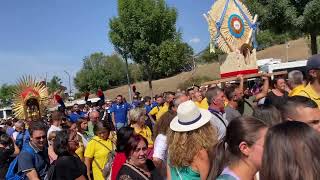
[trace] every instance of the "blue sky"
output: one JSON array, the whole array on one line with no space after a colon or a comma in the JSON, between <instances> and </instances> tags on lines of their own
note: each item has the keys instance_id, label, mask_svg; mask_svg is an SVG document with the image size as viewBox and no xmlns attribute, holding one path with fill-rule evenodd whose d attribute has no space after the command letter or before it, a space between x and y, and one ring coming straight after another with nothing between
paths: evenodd
<instances>
[{"instance_id":1,"label":"blue sky","mask_svg":"<svg viewBox=\"0 0 320 180\"><path fill-rule=\"evenodd\" d=\"M63 71L68 71L73 78L82 65L82 59L94 52L100 51L106 54L111 54L114 50L108 36L109 27L108 26L109 18L117 15L117 0L9 0L0 0L0 84L7 83L15 83L17 79L23 75L31 75L35 76L39 79L50 78L54 75L61 77L64 84L67 85L67 75ZM207 24L202 14L209 10L214 0L167 0L168 5L174 7L178 10L178 18L177 27L183 32L183 40L188 43L193 47L195 52L199 52L208 45L209 40L209 36Z\"/></svg>"}]
</instances>

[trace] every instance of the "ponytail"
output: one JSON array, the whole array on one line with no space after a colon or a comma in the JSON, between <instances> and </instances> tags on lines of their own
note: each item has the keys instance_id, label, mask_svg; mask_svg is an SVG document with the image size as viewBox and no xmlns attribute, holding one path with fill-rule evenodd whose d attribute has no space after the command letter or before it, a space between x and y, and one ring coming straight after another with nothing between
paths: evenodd
<instances>
[{"instance_id":1,"label":"ponytail","mask_svg":"<svg viewBox=\"0 0 320 180\"><path fill-rule=\"evenodd\" d=\"M229 160L228 158L230 153L228 153L226 139L226 137L225 137L219 141L214 147L213 154L214 160L212 164L212 167L209 174L208 179L215 179L220 175L227 164Z\"/></svg>"}]
</instances>

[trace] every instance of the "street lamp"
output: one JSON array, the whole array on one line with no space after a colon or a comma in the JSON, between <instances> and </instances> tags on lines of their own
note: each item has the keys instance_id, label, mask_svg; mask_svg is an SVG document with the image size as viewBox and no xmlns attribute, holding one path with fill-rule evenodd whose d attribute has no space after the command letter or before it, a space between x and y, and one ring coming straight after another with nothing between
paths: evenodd
<instances>
[{"instance_id":1,"label":"street lamp","mask_svg":"<svg viewBox=\"0 0 320 180\"><path fill-rule=\"evenodd\" d=\"M70 98L72 94L71 83L71 77L69 73L65 70L63 71L68 75L69 83L69 98Z\"/></svg>"}]
</instances>

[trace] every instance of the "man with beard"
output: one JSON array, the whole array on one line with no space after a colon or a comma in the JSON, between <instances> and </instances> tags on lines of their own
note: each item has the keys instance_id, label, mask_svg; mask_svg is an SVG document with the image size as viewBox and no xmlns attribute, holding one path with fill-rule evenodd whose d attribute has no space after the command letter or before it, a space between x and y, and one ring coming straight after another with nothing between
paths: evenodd
<instances>
[{"instance_id":1,"label":"man with beard","mask_svg":"<svg viewBox=\"0 0 320 180\"><path fill-rule=\"evenodd\" d=\"M173 92L166 92L165 96L165 100L162 96L158 96L156 100L156 102L159 104L155 107L153 107L153 109L149 112L149 116L150 118L153 122L154 123L159 120L162 115L169 110L169 106L173 101L175 97L175 93ZM156 120L155 122L154 116L156 116Z\"/></svg>"},{"instance_id":2,"label":"man with beard","mask_svg":"<svg viewBox=\"0 0 320 180\"><path fill-rule=\"evenodd\" d=\"M243 101L243 93L241 89L235 85L230 85L232 86L227 87L224 92L228 102L227 106L225 107L226 119L227 119L229 123L234 119L241 116L241 115L238 108L239 108L239 106Z\"/></svg>"},{"instance_id":3,"label":"man with beard","mask_svg":"<svg viewBox=\"0 0 320 180\"><path fill-rule=\"evenodd\" d=\"M318 107L320 107L320 54L318 54L309 58L309 59L307 62L307 67L306 65L307 71L307 85L304 89L300 91L299 95L307 97L311 99L317 103Z\"/></svg>"},{"instance_id":4,"label":"man with beard","mask_svg":"<svg viewBox=\"0 0 320 180\"><path fill-rule=\"evenodd\" d=\"M37 180L40 179L44 179L48 169L49 165L49 161L48 152L45 146L46 144L46 137L47 137L45 129L46 129L45 125L40 121L35 121L31 123L30 128L30 141L28 145L29 146L24 147L18 156L18 171L24 173L27 177L27 179Z\"/></svg>"},{"instance_id":5,"label":"man with beard","mask_svg":"<svg viewBox=\"0 0 320 180\"><path fill-rule=\"evenodd\" d=\"M72 113L69 115L69 119L72 123L76 123L80 117L82 117L86 114L80 110L78 104L74 104L72 109Z\"/></svg>"},{"instance_id":6,"label":"man with beard","mask_svg":"<svg viewBox=\"0 0 320 180\"><path fill-rule=\"evenodd\" d=\"M131 107L128 103L124 102L123 96L119 95L116 97L116 103L112 105L110 111L112 114L112 121L116 129L117 130L118 130L122 127L127 126L128 124L127 114Z\"/></svg>"},{"instance_id":7,"label":"man with beard","mask_svg":"<svg viewBox=\"0 0 320 180\"><path fill-rule=\"evenodd\" d=\"M269 92L267 96L264 104L268 105L272 105L276 107L277 108L282 108L280 107L284 105L282 104L285 104L288 98L288 93L286 90L286 82L284 78L282 77L278 77L273 80L273 84L272 82L274 88Z\"/></svg>"}]
</instances>

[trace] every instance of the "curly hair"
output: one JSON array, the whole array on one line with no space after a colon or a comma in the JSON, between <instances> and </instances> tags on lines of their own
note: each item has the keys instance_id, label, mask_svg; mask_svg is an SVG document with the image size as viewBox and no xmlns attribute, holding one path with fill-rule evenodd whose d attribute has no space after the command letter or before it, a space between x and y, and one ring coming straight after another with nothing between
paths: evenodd
<instances>
[{"instance_id":1,"label":"curly hair","mask_svg":"<svg viewBox=\"0 0 320 180\"><path fill-rule=\"evenodd\" d=\"M217 142L217 134L215 130L209 122L201 127L195 130L187 132L177 132L173 131L169 128L167 135L168 150L169 154L170 164L175 167L181 167L190 166L194 158L200 151L204 149L210 152L213 147Z\"/></svg>"}]
</instances>

